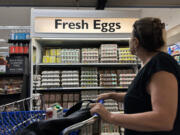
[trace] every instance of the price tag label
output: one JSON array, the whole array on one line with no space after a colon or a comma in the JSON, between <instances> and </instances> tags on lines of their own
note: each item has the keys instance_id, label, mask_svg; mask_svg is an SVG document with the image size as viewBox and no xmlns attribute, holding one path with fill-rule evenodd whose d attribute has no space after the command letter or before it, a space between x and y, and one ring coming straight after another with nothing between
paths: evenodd
<instances>
[{"instance_id":1,"label":"price tag label","mask_svg":"<svg viewBox=\"0 0 180 135\"><path fill-rule=\"evenodd\" d=\"M0 73L6 73L6 65L0 65Z\"/></svg>"}]
</instances>

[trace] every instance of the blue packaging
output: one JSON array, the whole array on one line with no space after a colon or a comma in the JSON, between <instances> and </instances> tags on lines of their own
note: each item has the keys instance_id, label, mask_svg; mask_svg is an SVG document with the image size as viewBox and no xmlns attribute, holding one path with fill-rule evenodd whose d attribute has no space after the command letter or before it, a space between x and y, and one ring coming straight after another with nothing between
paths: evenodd
<instances>
[{"instance_id":1,"label":"blue packaging","mask_svg":"<svg viewBox=\"0 0 180 135\"><path fill-rule=\"evenodd\" d=\"M26 33L26 39L30 39L30 33Z\"/></svg>"},{"instance_id":2,"label":"blue packaging","mask_svg":"<svg viewBox=\"0 0 180 135\"><path fill-rule=\"evenodd\" d=\"M14 33L14 40L17 40L18 38L18 33Z\"/></svg>"},{"instance_id":3,"label":"blue packaging","mask_svg":"<svg viewBox=\"0 0 180 135\"><path fill-rule=\"evenodd\" d=\"M22 33L23 40L27 39L26 38L26 33Z\"/></svg>"}]
</instances>

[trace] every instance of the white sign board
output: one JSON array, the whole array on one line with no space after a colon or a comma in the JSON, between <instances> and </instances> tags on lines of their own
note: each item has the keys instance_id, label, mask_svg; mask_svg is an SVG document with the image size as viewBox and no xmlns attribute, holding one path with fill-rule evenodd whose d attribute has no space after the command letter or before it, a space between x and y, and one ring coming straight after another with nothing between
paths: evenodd
<instances>
[{"instance_id":1,"label":"white sign board","mask_svg":"<svg viewBox=\"0 0 180 135\"><path fill-rule=\"evenodd\" d=\"M132 31L132 27L137 18L58 18L60 17L56 18L50 17L52 18L46 17L39 17L35 18L35 32L38 33L131 33Z\"/></svg>"}]
</instances>

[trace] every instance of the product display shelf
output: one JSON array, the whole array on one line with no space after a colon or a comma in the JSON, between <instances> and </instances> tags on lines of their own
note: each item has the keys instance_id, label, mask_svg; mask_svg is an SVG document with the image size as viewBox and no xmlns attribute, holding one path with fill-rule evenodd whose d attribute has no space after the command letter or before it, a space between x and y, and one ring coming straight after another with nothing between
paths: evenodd
<instances>
[{"instance_id":1,"label":"product display shelf","mask_svg":"<svg viewBox=\"0 0 180 135\"><path fill-rule=\"evenodd\" d=\"M78 67L87 66L102 67L131 67L138 66L141 64L133 63L40 63L38 64L34 64L34 66L49 67L59 67L63 66L61 67L65 66L64 67L68 66L69 67L73 66L74 68L74 66Z\"/></svg>"},{"instance_id":2,"label":"product display shelf","mask_svg":"<svg viewBox=\"0 0 180 135\"><path fill-rule=\"evenodd\" d=\"M0 96L7 96L14 95L18 95L22 93L20 92L16 93L8 94L0 94Z\"/></svg>"},{"instance_id":3,"label":"product display shelf","mask_svg":"<svg viewBox=\"0 0 180 135\"><path fill-rule=\"evenodd\" d=\"M17 53L19 54L13 53L15 54L8 54L11 56L27 56L28 58L29 54L30 53L24 54Z\"/></svg>"},{"instance_id":4,"label":"product display shelf","mask_svg":"<svg viewBox=\"0 0 180 135\"><path fill-rule=\"evenodd\" d=\"M10 47L12 46L9 46L9 55L8 60L10 60L10 59L12 60L11 63L8 61L8 64L6 66L6 72L4 73L0 73L0 78L5 78L18 77L22 77L22 81L23 81L22 85L21 90L20 92L12 93L2 93L0 94L1 102L0 100L0 105L8 103L12 101L12 102L16 100L24 98L29 97L30 93L29 95L29 78L30 80L29 71L29 54L30 56L29 52L27 53L11 53L10 51ZM20 40L13 40L9 39L8 42L10 44L20 44L20 43L24 44L28 44L28 48L29 50L29 45L31 40L30 39ZM15 59L21 59L22 64L17 64L17 65L15 64L19 62L16 62ZM23 70L24 71L20 71L15 68L22 68ZM13 70L9 70L12 68L13 68Z\"/></svg>"},{"instance_id":5,"label":"product display shelf","mask_svg":"<svg viewBox=\"0 0 180 135\"><path fill-rule=\"evenodd\" d=\"M20 40L13 40L9 39L8 42L9 43L30 43L31 40L30 39Z\"/></svg>"},{"instance_id":6,"label":"product display shelf","mask_svg":"<svg viewBox=\"0 0 180 135\"><path fill-rule=\"evenodd\" d=\"M0 73L0 77L3 76L23 76L23 73Z\"/></svg>"},{"instance_id":7,"label":"product display shelf","mask_svg":"<svg viewBox=\"0 0 180 135\"><path fill-rule=\"evenodd\" d=\"M33 91L36 92L54 92L52 91L56 92L69 91L76 91L91 90L110 90L123 91L121 92L126 91L127 91L127 88L123 88L119 86L120 87L65 87L61 88L63 87L55 88L35 88L37 89Z\"/></svg>"}]
</instances>

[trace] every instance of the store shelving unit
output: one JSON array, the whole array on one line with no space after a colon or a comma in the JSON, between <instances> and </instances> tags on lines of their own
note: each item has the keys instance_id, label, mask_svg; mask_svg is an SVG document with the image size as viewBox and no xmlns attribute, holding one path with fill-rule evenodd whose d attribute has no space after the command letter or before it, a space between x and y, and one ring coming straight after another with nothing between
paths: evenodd
<instances>
[{"instance_id":1,"label":"store shelving unit","mask_svg":"<svg viewBox=\"0 0 180 135\"><path fill-rule=\"evenodd\" d=\"M71 64L57 63L47 63L49 64L43 63L39 63L41 64L37 64L33 66L48 67L73 67L71 66L76 67L87 67L85 66L90 67L131 67L138 66L141 64L131 63L120 63L122 64L118 63L75 63Z\"/></svg>"},{"instance_id":2,"label":"store shelving unit","mask_svg":"<svg viewBox=\"0 0 180 135\"><path fill-rule=\"evenodd\" d=\"M41 18L45 18L49 19L56 18L72 18L71 22L75 18L91 18L89 19L96 18L105 18L103 19L110 18L139 18L139 16L133 15L126 15L126 13L121 14L120 12L112 11L114 12L106 11L74 11L76 10L70 11L54 10L38 9L32 9L31 14L31 28L32 26L31 35L32 38L31 45L31 95L34 93L40 93L45 95L43 96L51 95L55 94L56 96L67 92L72 94L77 92L80 93L88 91L96 91L95 94L107 91L113 91L124 92L128 89L120 86L108 87L101 87L100 85L95 87L81 87L81 85L78 87L62 87L58 86L56 87L52 87L44 88L46 87L34 88L33 85L33 75L40 75L42 71L47 70L45 71L61 70L59 71L66 70L78 70L80 71L82 67L97 67L97 70L104 70L108 69L112 70L125 69L133 69L136 73L140 65L138 62L132 63L43 63L43 50L46 48L51 48L58 49L56 48L69 49L96 48L100 48L101 44L116 44L120 47L128 47L128 42L131 36L130 32L132 31L131 29L126 32L115 33L111 32L107 33L99 32L100 33L93 32L95 33L89 33L89 30L85 33L72 32L71 30L67 32L46 32L46 28L51 26L49 25L41 29L42 25L36 26L36 21ZM35 28L39 28L45 32L37 32ZM52 25L52 29L54 29L54 25ZM81 75L79 71L79 79ZM110 22L113 23L115 22Z\"/></svg>"},{"instance_id":3,"label":"store shelving unit","mask_svg":"<svg viewBox=\"0 0 180 135\"><path fill-rule=\"evenodd\" d=\"M34 39L33 42L34 47L36 47L36 63L32 64L33 68L33 74L37 75L40 74L43 69L54 70L64 70L69 69L71 70L76 69L80 70L81 67L96 67L99 69L134 69L134 71L137 71L140 65L138 62L134 63L42 63L42 53L43 49L48 47L57 48L81 48L88 48L92 46L95 47L99 48L102 42L103 43L111 43L109 42L117 43L120 48L122 43L123 45L123 47L127 47L128 43L128 40L115 39L111 38L107 40L107 38L105 41L102 39L97 40L97 39L92 40L94 39L89 40L88 38L86 39L78 39L80 40L69 39L68 41L65 39L57 39L55 40L50 38L46 38L45 41L42 39L41 39L37 38L39 39ZM107 90L126 91L127 89L128 88L123 88L119 86L117 87L90 87L85 88L81 87L63 88L62 87L56 88L42 88L34 90L32 91L35 92L50 92L57 91L55 92L73 91L92 90ZM88 45L86 44L89 43ZM53 41L53 45L52 43ZM83 45L84 43L84 47Z\"/></svg>"},{"instance_id":4,"label":"store shelving unit","mask_svg":"<svg viewBox=\"0 0 180 135\"><path fill-rule=\"evenodd\" d=\"M7 59L8 61L13 59L21 59L23 61L23 65L21 62L20 68L22 68L22 71L18 71L14 70L13 72L11 71L10 70L11 66L9 62L7 66L6 67L6 72L4 73L0 73L0 77L12 79L10 78L21 78L23 82L21 87L21 91L19 93L19 91L15 93L10 93L0 94L0 98L1 98L0 104L4 104L15 101L16 100L25 98L29 97L30 93L29 94L30 89L29 88L30 83L29 64L29 52L26 54L22 54L18 53L10 54L9 55ZM9 44L11 43L15 44L20 43L25 43L30 44L30 40L10 40L9 38L8 42ZM13 67L14 69L16 68L14 67ZM11 82L10 83L11 85Z\"/></svg>"},{"instance_id":5,"label":"store shelving unit","mask_svg":"<svg viewBox=\"0 0 180 135\"><path fill-rule=\"evenodd\" d=\"M30 43L30 39L20 40L13 40L9 39L8 42L9 43Z\"/></svg>"},{"instance_id":6,"label":"store shelving unit","mask_svg":"<svg viewBox=\"0 0 180 135\"><path fill-rule=\"evenodd\" d=\"M128 88L123 88L119 86L120 87L73 87L61 88L63 87L55 88L39 88L33 91L40 92L52 92L50 91L54 92L52 91L56 92L60 92L71 91L76 91L91 90L111 90L122 91L126 91L127 89Z\"/></svg>"},{"instance_id":7,"label":"store shelving unit","mask_svg":"<svg viewBox=\"0 0 180 135\"><path fill-rule=\"evenodd\" d=\"M22 93L19 92L17 93L5 94L0 94L0 96L7 96L14 95L18 95Z\"/></svg>"},{"instance_id":8,"label":"store shelving unit","mask_svg":"<svg viewBox=\"0 0 180 135\"><path fill-rule=\"evenodd\" d=\"M96 18L100 17L101 18L123 18L126 16L122 16L117 12L107 12L97 11L99 12L93 11L89 12L79 11L75 14L74 11L63 11L63 12L56 10L55 12L52 10L48 10L32 9L31 25L32 29L31 34L32 35L31 54L36 54L36 60L34 64L33 61L33 56L31 56L31 94L34 92L47 92L45 91L52 92L54 91L59 92L66 91L97 90L110 90L125 91L128 89L126 88L122 88L119 86L114 88L112 87L101 87L85 88L81 87L65 88L60 87L58 88L43 88L34 90L33 87L33 75L37 75L42 73L43 69L52 70L64 70L68 69L73 70L73 69L78 70L82 67L96 67L99 69L132 69L137 72L140 65L141 64L135 63L42 63L43 49L46 48L73 48L77 49L88 48L100 48L101 43L102 44L117 44L119 48L120 47L128 47L128 42L131 35L130 33L89 33L91 34L85 33L62 33L36 32L35 27L35 22L36 18L40 17L69 17L92 18L92 17ZM132 16L133 18L138 16Z\"/></svg>"}]
</instances>

